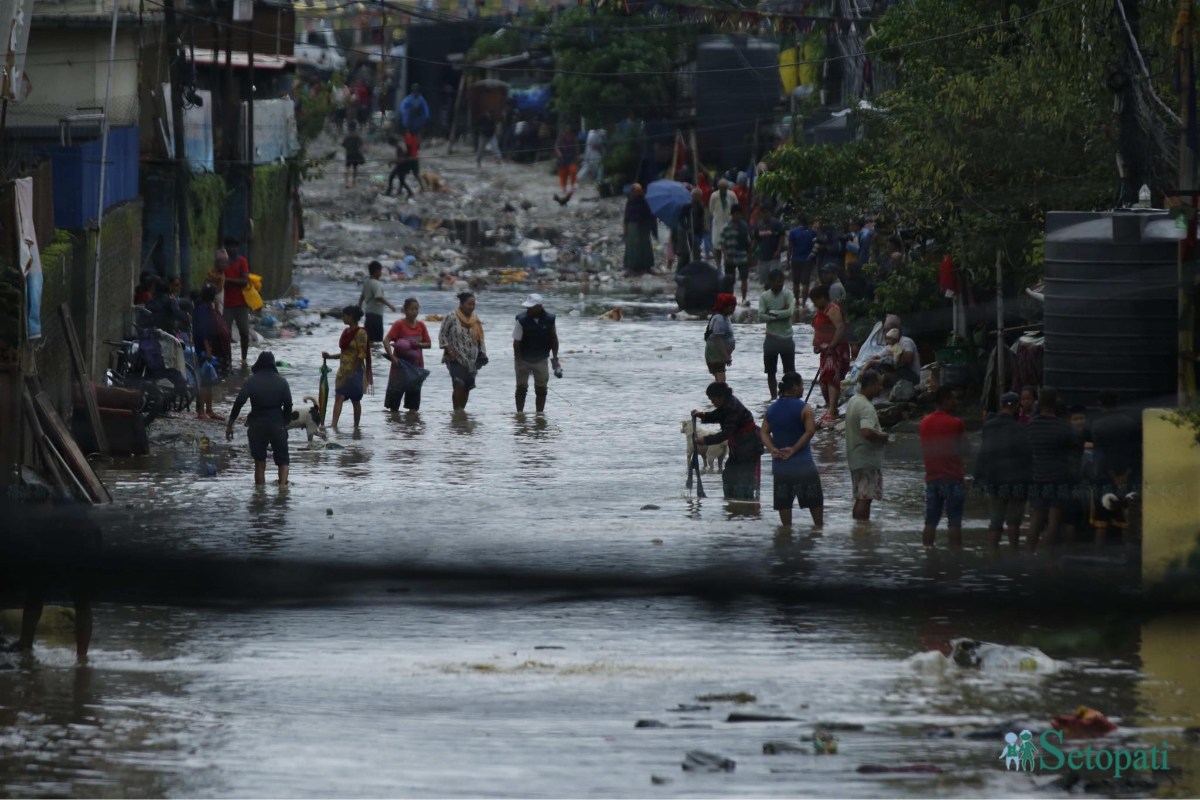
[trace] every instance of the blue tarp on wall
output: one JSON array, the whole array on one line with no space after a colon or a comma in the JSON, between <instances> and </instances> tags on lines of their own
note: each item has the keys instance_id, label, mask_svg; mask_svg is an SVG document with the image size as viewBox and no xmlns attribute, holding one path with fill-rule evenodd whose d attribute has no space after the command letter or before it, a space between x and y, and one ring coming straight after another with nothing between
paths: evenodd
<instances>
[{"instance_id":1,"label":"blue tarp on wall","mask_svg":"<svg viewBox=\"0 0 1200 800\"><path fill-rule=\"evenodd\" d=\"M99 189L102 143L100 138L68 147L57 145L47 148L53 167L54 210L56 226L63 229L81 228L98 217ZM139 131L137 127L110 128L109 134L108 163L105 175L105 208L139 196L139 160L140 152Z\"/></svg>"}]
</instances>

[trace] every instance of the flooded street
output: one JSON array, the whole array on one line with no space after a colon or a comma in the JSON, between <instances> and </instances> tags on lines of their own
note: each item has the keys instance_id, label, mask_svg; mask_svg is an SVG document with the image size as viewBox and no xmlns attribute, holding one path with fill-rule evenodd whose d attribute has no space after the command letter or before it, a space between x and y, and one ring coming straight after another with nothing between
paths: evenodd
<instances>
[{"instance_id":1,"label":"flooded street","mask_svg":"<svg viewBox=\"0 0 1200 800\"><path fill-rule=\"evenodd\" d=\"M552 381L545 417L514 413L511 332L522 294L484 290L478 304L491 358L463 416L450 411L450 381L434 344L420 412L389 414L382 407L387 362L376 361L376 393L364 398L362 427L353 433L347 406L340 429L310 450L299 431L292 431L292 486L255 489L241 425L231 450L214 421L209 442L180 441L146 458L116 461L101 473L117 502L103 514L107 544L223 556L473 570L497 576L496 584L412 580L369 586L337 603L291 604L235 610L99 605L90 668L75 669L66 637L43 636L26 668L0 672L0 794L16 796L126 797L633 796L1027 796L1058 776L1004 771L1003 732L968 739L970 731L1024 719L1045 728L1052 717L1087 704L1117 722L1119 745L1168 743L1173 771L1148 795L1191 796L1200 793L1198 742L1183 733L1200 711L1195 620L1138 619L1113 609L1007 609L1004 598L1034 571L1045 581L1055 562L987 553L983 503L969 503L963 554L920 547L924 481L913 436L892 444L873 523L853 525L841 436L822 431L814 447L826 495L826 528L814 534L803 512L792 534L779 531L765 474L762 511L725 507L718 474L703 475L709 498L698 502L686 489L686 444L679 422L704 405L703 323L671 321L668 296L546 294L546 307L557 313L565 378ZM296 401L317 391L321 350L335 350L341 323L325 319L314 335L270 341ZM1035 668L967 670L926 655L961 637L1042 651ZM761 368L762 325L741 325L729 380L737 396L759 416L768 396ZM819 603L798 603L761 594L690 596L659 582L683 574L760 587L830 588ZM539 573L624 576L626 590L601 592L521 580ZM355 285L303 277L301 289L318 309L356 300ZM737 761L732 772L682 772L685 752L700 749ZM976 593L962 601L919 602L920 587L950 585ZM452 293L416 290L423 315L451 313ZM807 382L817 366L807 326L797 326L799 367ZM838 753L815 756L810 738L817 727L835 731ZM860 766L932 765L940 771L874 775ZM764 754L771 741L801 743L807 753ZM726 722L734 713L773 715L777 721ZM595 318L617 304L626 312L620 324ZM398 306L406 292L389 282L388 298ZM203 462L217 465L216 477L196 478Z\"/></svg>"}]
</instances>

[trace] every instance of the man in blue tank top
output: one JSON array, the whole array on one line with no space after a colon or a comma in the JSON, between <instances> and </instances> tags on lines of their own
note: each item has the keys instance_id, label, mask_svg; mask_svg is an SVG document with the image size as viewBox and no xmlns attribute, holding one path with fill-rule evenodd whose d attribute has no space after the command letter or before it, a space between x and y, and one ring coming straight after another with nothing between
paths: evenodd
<instances>
[{"instance_id":1,"label":"man in blue tank top","mask_svg":"<svg viewBox=\"0 0 1200 800\"><path fill-rule=\"evenodd\" d=\"M551 365L556 377L562 378L562 372L558 357L559 345L555 324L555 315L545 310L542 297L538 294L530 294L522 304L526 310L516 316L513 339L516 379L515 401L518 413L524 411L530 375L534 378L536 412L542 413L545 408Z\"/></svg>"},{"instance_id":2,"label":"man in blue tank top","mask_svg":"<svg viewBox=\"0 0 1200 800\"><path fill-rule=\"evenodd\" d=\"M793 502L810 511L815 528L823 527L823 494L820 480L809 445L817 427L812 408L803 399L803 380L797 372L787 372L782 377L779 388L781 396L768 407L761 429L762 440L771 457L774 491L774 507L779 513L781 525L791 527Z\"/></svg>"}]
</instances>

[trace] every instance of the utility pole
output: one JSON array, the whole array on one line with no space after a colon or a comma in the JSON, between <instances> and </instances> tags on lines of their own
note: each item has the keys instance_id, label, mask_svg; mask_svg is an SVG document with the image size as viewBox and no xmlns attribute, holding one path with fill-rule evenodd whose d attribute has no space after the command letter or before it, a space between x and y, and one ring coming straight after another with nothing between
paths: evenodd
<instances>
[{"instance_id":1,"label":"utility pole","mask_svg":"<svg viewBox=\"0 0 1200 800\"><path fill-rule=\"evenodd\" d=\"M1182 126L1179 153L1179 191L1187 209L1187 231L1179 246L1178 277L1179 360L1177 394L1181 406L1194 399L1196 389L1195 310L1192 300L1196 293L1197 196L1195 174L1195 151L1198 122L1195 111L1196 96L1194 52L1193 0L1178 0L1180 27L1176 33L1181 37L1177 42L1181 81L1180 97Z\"/></svg>"},{"instance_id":2,"label":"utility pole","mask_svg":"<svg viewBox=\"0 0 1200 800\"><path fill-rule=\"evenodd\" d=\"M1139 36L1139 1L1114 0L1118 7L1116 16L1122 36L1126 43L1126 51L1121 72L1121 82L1112 88L1119 89L1118 96L1120 104L1118 157L1121 181L1121 195L1117 207L1127 207L1137 200L1141 186L1146 182L1145 159L1145 150L1142 139L1142 132L1137 113L1136 83L1139 73L1139 56L1136 49Z\"/></svg>"},{"instance_id":3,"label":"utility pole","mask_svg":"<svg viewBox=\"0 0 1200 800\"><path fill-rule=\"evenodd\" d=\"M185 293L190 290L190 233L188 208L190 171L186 158L183 101L183 53L175 10L175 0L164 0L164 13L171 51L170 92L174 150L173 157L176 163L175 196L177 238L179 249L179 265L182 288Z\"/></svg>"},{"instance_id":4,"label":"utility pole","mask_svg":"<svg viewBox=\"0 0 1200 800\"><path fill-rule=\"evenodd\" d=\"M246 121L247 126L246 137L246 212L244 251L247 260L253 263L253 208L255 163L254 98L255 85L254 48L253 2L247 2L249 14L238 15L247 23L246 34L248 65L248 78L249 82Z\"/></svg>"}]
</instances>

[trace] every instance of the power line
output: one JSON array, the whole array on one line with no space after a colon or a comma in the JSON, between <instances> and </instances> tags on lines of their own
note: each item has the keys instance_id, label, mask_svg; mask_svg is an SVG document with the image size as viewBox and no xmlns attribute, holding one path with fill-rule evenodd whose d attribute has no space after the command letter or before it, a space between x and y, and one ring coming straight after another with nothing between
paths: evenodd
<instances>
[{"instance_id":1,"label":"power line","mask_svg":"<svg viewBox=\"0 0 1200 800\"><path fill-rule=\"evenodd\" d=\"M1052 6L1038 9L1016 17L907 43L894 45L875 51L869 55L900 52L910 49L1005 27L1076 4L1076 0L1065 0ZM634 74L642 76L658 76L675 75L680 70L658 71L642 71L637 73L615 72L597 72L563 69L555 67L554 73L579 77L593 77L597 78L618 77ZM819 64L862 57L861 52L817 59L782 62L769 69L782 69ZM253 32L254 28L207 18L186 12L177 12L182 16L198 19L236 31ZM725 74L747 72L747 67L730 67L691 70L691 74ZM418 58L405 54L408 60L435 66L464 67L469 65L440 60ZM493 67L494 72L524 72L523 67ZM378 54L368 50L348 49L348 52L370 56ZM143 0L149 4L163 7L161 0ZM408 14L409 10L387 4L399 13ZM729 13L739 13L730 9ZM295 42L294 37L287 41Z\"/></svg>"}]
</instances>

